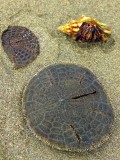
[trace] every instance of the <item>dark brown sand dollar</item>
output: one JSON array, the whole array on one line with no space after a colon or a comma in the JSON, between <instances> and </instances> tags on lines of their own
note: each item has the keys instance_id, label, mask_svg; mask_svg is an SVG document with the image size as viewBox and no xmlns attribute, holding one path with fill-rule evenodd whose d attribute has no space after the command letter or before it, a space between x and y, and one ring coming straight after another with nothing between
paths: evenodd
<instances>
[{"instance_id":1,"label":"dark brown sand dollar","mask_svg":"<svg viewBox=\"0 0 120 160\"><path fill-rule=\"evenodd\" d=\"M41 71L31 79L27 87L25 88L22 100L28 122L30 126L36 135L42 140L48 144L56 148L71 151L75 151L79 152L88 151L92 150L99 146L107 140L109 136L110 127L114 117L112 108L101 86L96 78L91 71L85 68L79 67L75 65L71 64L60 64L56 65L53 65L46 68Z\"/></svg>"},{"instance_id":2,"label":"dark brown sand dollar","mask_svg":"<svg viewBox=\"0 0 120 160\"><path fill-rule=\"evenodd\" d=\"M1 41L2 39L2 44L5 52L7 53L9 58L14 64L16 69L27 65L27 64L31 62L36 58L39 53L39 45L37 37L28 29L24 27L20 26L9 26L2 34Z\"/></svg>"}]
</instances>

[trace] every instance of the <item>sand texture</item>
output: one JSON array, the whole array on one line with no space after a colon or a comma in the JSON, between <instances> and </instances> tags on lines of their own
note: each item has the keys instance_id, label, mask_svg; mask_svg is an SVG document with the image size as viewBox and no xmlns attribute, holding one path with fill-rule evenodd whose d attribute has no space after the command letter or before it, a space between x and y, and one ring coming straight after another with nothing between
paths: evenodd
<instances>
[{"instance_id":1,"label":"sand texture","mask_svg":"<svg viewBox=\"0 0 120 160\"><path fill-rule=\"evenodd\" d=\"M0 34L10 25L20 25L28 28L35 33L39 40L40 46L40 54L33 62L26 67L16 70L13 69L13 65L9 60L1 45L0 48L0 138L1 142L0 147L0 160L119 160L120 158L120 30L120 1L118 0L111 1L105 0L104 1L98 0L74 0L26 0L19 1L11 0L0 0ZM34 136L25 124L22 112L21 98L23 89L27 85L29 80L38 72L47 66L55 63L71 63L88 68L97 76L110 100L112 106L114 110L115 117L111 132L112 133L109 141L99 150L94 153L91 153L83 155L59 151L49 147ZM56 31L57 27L73 19L77 19L82 15L91 16L107 24L113 31L111 38L106 44L102 44L82 45L73 41L72 39L68 38L63 34Z\"/></svg>"}]
</instances>

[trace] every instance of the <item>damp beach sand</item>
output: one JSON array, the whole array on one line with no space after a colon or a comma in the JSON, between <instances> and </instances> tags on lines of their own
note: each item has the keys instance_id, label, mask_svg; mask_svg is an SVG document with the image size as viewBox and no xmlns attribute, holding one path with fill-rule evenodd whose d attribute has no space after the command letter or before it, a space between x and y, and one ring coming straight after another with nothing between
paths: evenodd
<instances>
[{"instance_id":1,"label":"damp beach sand","mask_svg":"<svg viewBox=\"0 0 120 160\"><path fill-rule=\"evenodd\" d=\"M0 142L1 140L0 149L0 160L119 160L120 158L120 87L120 38L119 34L120 18L119 0L111 1L104 0L101 4L101 0L87 1L78 0L74 1L70 0L65 0L62 2L59 0L33 0L25 1L5 0L7 1L0 0L0 35L9 26L23 26L29 28L38 38L40 45L40 53L34 61L25 67L15 70L7 55L4 51L2 45L0 47ZM22 113L22 106L21 101L24 88L32 77L37 73L46 67L55 63L70 63L85 67L91 70L97 77L105 91L109 99L114 111L115 117L111 131L111 136L109 141L97 151L93 153L79 154L60 151L51 148L36 138L28 128L25 123L23 114ZM58 26L71 20L79 18L82 15L93 17L107 24L113 32L111 37L108 42L103 44L99 43L92 44L90 45L77 43L63 34L57 31Z\"/></svg>"}]
</instances>

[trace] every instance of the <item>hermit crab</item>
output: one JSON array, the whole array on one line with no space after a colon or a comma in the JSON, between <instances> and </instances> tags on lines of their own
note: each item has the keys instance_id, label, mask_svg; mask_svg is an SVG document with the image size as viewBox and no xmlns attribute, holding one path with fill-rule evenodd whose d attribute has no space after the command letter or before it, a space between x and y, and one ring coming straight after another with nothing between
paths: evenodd
<instances>
[{"instance_id":1,"label":"hermit crab","mask_svg":"<svg viewBox=\"0 0 120 160\"><path fill-rule=\"evenodd\" d=\"M68 34L66 35L71 35L76 41L83 42L96 42L100 41L107 42L107 36L111 34L112 31L108 28L107 28L106 24L103 23L93 18L84 16L83 14L78 20L74 20L70 22L69 23L62 26L58 27L58 30L62 32Z\"/></svg>"}]
</instances>

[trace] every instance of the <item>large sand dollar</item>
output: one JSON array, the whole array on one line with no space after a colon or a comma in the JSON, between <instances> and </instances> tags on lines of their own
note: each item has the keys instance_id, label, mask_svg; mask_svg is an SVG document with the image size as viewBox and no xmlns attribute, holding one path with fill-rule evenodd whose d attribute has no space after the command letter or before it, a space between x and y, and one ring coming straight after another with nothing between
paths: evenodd
<instances>
[{"instance_id":1,"label":"large sand dollar","mask_svg":"<svg viewBox=\"0 0 120 160\"><path fill-rule=\"evenodd\" d=\"M81 67L71 64L59 64L49 66L41 71L32 78L27 86L24 91L22 102L26 113L27 121L34 132L40 139L55 148L64 150L81 152L89 150L93 150L105 142L108 138L111 125L114 116L113 111L104 91L103 91L102 87L92 72L85 68Z\"/></svg>"}]
</instances>

